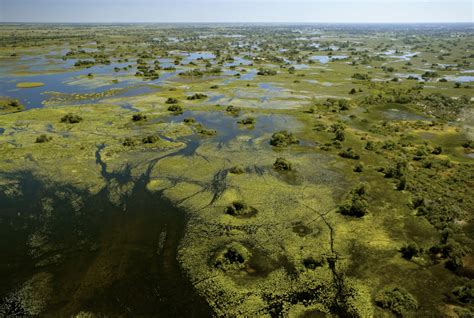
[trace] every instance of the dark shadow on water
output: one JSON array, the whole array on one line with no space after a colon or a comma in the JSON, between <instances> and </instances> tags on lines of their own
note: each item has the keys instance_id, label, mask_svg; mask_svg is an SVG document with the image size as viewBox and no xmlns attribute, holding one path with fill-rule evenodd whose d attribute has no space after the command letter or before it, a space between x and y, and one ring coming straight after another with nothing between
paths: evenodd
<instances>
[{"instance_id":1,"label":"dark shadow on water","mask_svg":"<svg viewBox=\"0 0 474 318\"><path fill-rule=\"evenodd\" d=\"M211 317L211 310L205 300L197 295L193 287L183 274L176 258L179 243L184 233L186 220L184 212L176 208L159 194L149 192L146 188L148 177L147 173L135 180L133 190L124 198L119 206L112 204L108 198L107 188L94 195L87 194L67 185L47 184L38 180L29 172L16 175L3 175L9 179L18 180L22 195L8 197L4 188L0 187L0 279L0 308L5 305L1 300L38 272L47 272L53 275L53 296L44 309L43 315L71 316L82 311L108 316ZM120 182L130 181L130 171L126 169L122 174L108 173L105 164L100 160L100 147L97 153L97 160L109 182L114 178L121 178ZM43 233L47 239L35 247L27 243L34 233ZM49 213L41 209L46 199L52 208Z\"/></svg>"}]
</instances>

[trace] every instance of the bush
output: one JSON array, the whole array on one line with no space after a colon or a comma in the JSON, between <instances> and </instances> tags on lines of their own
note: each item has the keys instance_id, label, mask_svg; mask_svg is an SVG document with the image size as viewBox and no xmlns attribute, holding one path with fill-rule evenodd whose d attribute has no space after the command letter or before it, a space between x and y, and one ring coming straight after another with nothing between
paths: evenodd
<instances>
[{"instance_id":1,"label":"bush","mask_svg":"<svg viewBox=\"0 0 474 318\"><path fill-rule=\"evenodd\" d=\"M84 119L78 115L71 114L69 113L61 118L61 122L66 123L74 124L77 123L81 122Z\"/></svg>"},{"instance_id":2,"label":"bush","mask_svg":"<svg viewBox=\"0 0 474 318\"><path fill-rule=\"evenodd\" d=\"M407 181L406 176L401 176L397 185L397 190L401 191L406 189Z\"/></svg>"},{"instance_id":3,"label":"bush","mask_svg":"<svg viewBox=\"0 0 474 318\"><path fill-rule=\"evenodd\" d=\"M342 214L348 216L356 217L360 218L367 214L368 204L365 198L367 190L365 184L360 184L351 191L351 197L339 206L338 212Z\"/></svg>"},{"instance_id":4,"label":"bush","mask_svg":"<svg viewBox=\"0 0 474 318\"><path fill-rule=\"evenodd\" d=\"M217 134L217 131L212 129L208 129L203 127L199 127L197 130L197 134L198 133L202 135L209 136L213 136Z\"/></svg>"},{"instance_id":5,"label":"bush","mask_svg":"<svg viewBox=\"0 0 474 318\"><path fill-rule=\"evenodd\" d=\"M418 307L418 303L416 299L408 292L402 288L396 287L394 288L389 288L385 289L377 294L375 298L376 304L382 308L387 309L399 316L405 316L408 312L416 310Z\"/></svg>"},{"instance_id":6,"label":"bush","mask_svg":"<svg viewBox=\"0 0 474 318\"><path fill-rule=\"evenodd\" d=\"M193 124L197 121L193 118L185 118L183 121L184 123L189 124Z\"/></svg>"},{"instance_id":7,"label":"bush","mask_svg":"<svg viewBox=\"0 0 474 318\"><path fill-rule=\"evenodd\" d=\"M272 76L277 74L278 73L274 70L262 68L260 68L257 73L257 75L266 76Z\"/></svg>"},{"instance_id":8,"label":"bush","mask_svg":"<svg viewBox=\"0 0 474 318\"><path fill-rule=\"evenodd\" d=\"M175 113L182 113L183 110L181 106L177 105L173 105L169 106L167 110Z\"/></svg>"},{"instance_id":9,"label":"bush","mask_svg":"<svg viewBox=\"0 0 474 318\"><path fill-rule=\"evenodd\" d=\"M234 166L229 169L229 172L233 174L243 174L244 172L244 168L240 166Z\"/></svg>"},{"instance_id":10,"label":"bush","mask_svg":"<svg viewBox=\"0 0 474 318\"><path fill-rule=\"evenodd\" d=\"M432 154L437 155L441 154L442 152L443 151L441 146L437 146L433 149Z\"/></svg>"},{"instance_id":11,"label":"bush","mask_svg":"<svg viewBox=\"0 0 474 318\"><path fill-rule=\"evenodd\" d=\"M325 260L323 259L317 259L317 260L312 257L310 257L303 259L303 261L302 261L305 268L312 270L317 269L315 268L321 267L325 265Z\"/></svg>"},{"instance_id":12,"label":"bush","mask_svg":"<svg viewBox=\"0 0 474 318\"><path fill-rule=\"evenodd\" d=\"M422 254L423 250L417 246L417 244L412 242L402 247L400 250L402 257L408 260L410 260L414 257L418 257Z\"/></svg>"},{"instance_id":13,"label":"bush","mask_svg":"<svg viewBox=\"0 0 474 318\"><path fill-rule=\"evenodd\" d=\"M126 137L128 138L125 138L122 144L123 146L130 147L135 145L136 144L136 140L135 142L132 138Z\"/></svg>"},{"instance_id":14,"label":"bush","mask_svg":"<svg viewBox=\"0 0 474 318\"><path fill-rule=\"evenodd\" d=\"M239 124L244 125L254 125L256 123L256 119L252 117L248 117L243 119L242 119L238 121Z\"/></svg>"},{"instance_id":15,"label":"bush","mask_svg":"<svg viewBox=\"0 0 474 318\"><path fill-rule=\"evenodd\" d=\"M239 243L231 243L216 253L214 264L215 267L225 271L232 270L241 270L245 268L247 263L250 258L251 254L248 249Z\"/></svg>"},{"instance_id":16,"label":"bush","mask_svg":"<svg viewBox=\"0 0 474 318\"><path fill-rule=\"evenodd\" d=\"M360 158L360 156L354 152L352 148L351 148L346 149L346 150L339 153L339 156L350 159L359 160Z\"/></svg>"},{"instance_id":17,"label":"bush","mask_svg":"<svg viewBox=\"0 0 474 318\"><path fill-rule=\"evenodd\" d=\"M368 74L356 73L355 72L352 76L353 79L362 80L370 80L370 78Z\"/></svg>"},{"instance_id":18,"label":"bush","mask_svg":"<svg viewBox=\"0 0 474 318\"><path fill-rule=\"evenodd\" d=\"M175 98L169 97L166 102L166 104L177 104L178 102L179 101Z\"/></svg>"},{"instance_id":19,"label":"bush","mask_svg":"<svg viewBox=\"0 0 474 318\"><path fill-rule=\"evenodd\" d=\"M227 214L234 216L250 216L256 213L258 211L254 208L249 206L245 203L241 201L234 201L230 206L226 207L225 212Z\"/></svg>"},{"instance_id":20,"label":"bush","mask_svg":"<svg viewBox=\"0 0 474 318\"><path fill-rule=\"evenodd\" d=\"M345 140L345 135L344 130L338 129L337 131L336 129L335 136L335 140L340 141L341 141L341 142Z\"/></svg>"},{"instance_id":21,"label":"bush","mask_svg":"<svg viewBox=\"0 0 474 318\"><path fill-rule=\"evenodd\" d=\"M234 116L238 116L240 112L240 108L232 106L233 105L229 105L226 109L226 113L227 112L233 115Z\"/></svg>"},{"instance_id":22,"label":"bush","mask_svg":"<svg viewBox=\"0 0 474 318\"><path fill-rule=\"evenodd\" d=\"M299 144L299 140L298 140L290 133L284 130L273 134L270 141L270 145L277 147L286 147L292 144Z\"/></svg>"},{"instance_id":23,"label":"bush","mask_svg":"<svg viewBox=\"0 0 474 318\"><path fill-rule=\"evenodd\" d=\"M469 304L474 303L474 285L470 284L472 285L459 286L453 289L452 293L460 303Z\"/></svg>"},{"instance_id":24,"label":"bush","mask_svg":"<svg viewBox=\"0 0 474 318\"><path fill-rule=\"evenodd\" d=\"M139 113L140 114L134 114L132 117L132 121L142 121L147 120L147 116Z\"/></svg>"},{"instance_id":25,"label":"bush","mask_svg":"<svg viewBox=\"0 0 474 318\"><path fill-rule=\"evenodd\" d=\"M371 151L375 151L377 148L377 144L372 141L367 141L366 146L365 144L365 149Z\"/></svg>"},{"instance_id":26,"label":"bush","mask_svg":"<svg viewBox=\"0 0 474 318\"><path fill-rule=\"evenodd\" d=\"M147 136L142 139L142 142L145 144L152 144L157 142L160 141L160 137L151 135L149 136Z\"/></svg>"},{"instance_id":27,"label":"bush","mask_svg":"<svg viewBox=\"0 0 474 318\"><path fill-rule=\"evenodd\" d=\"M274 169L280 171L290 171L292 170L292 166L290 162L289 162L285 159L280 157L279 159L278 157L273 165L273 167Z\"/></svg>"},{"instance_id":28,"label":"bush","mask_svg":"<svg viewBox=\"0 0 474 318\"><path fill-rule=\"evenodd\" d=\"M196 94L187 97L187 100L197 100L204 99L208 97L206 94L200 93L194 93Z\"/></svg>"},{"instance_id":29,"label":"bush","mask_svg":"<svg viewBox=\"0 0 474 318\"><path fill-rule=\"evenodd\" d=\"M362 163L357 163L356 166L355 166L353 171L355 172L359 172L357 173L363 172L364 167Z\"/></svg>"},{"instance_id":30,"label":"bush","mask_svg":"<svg viewBox=\"0 0 474 318\"><path fill-rule=\"evenodd\" d=\"M52 140L52 137L48 136L44 134L43 134L38 137L37 137L35 142L38 143L44 143L48 142Z\"/></svg>"}]
</instances>

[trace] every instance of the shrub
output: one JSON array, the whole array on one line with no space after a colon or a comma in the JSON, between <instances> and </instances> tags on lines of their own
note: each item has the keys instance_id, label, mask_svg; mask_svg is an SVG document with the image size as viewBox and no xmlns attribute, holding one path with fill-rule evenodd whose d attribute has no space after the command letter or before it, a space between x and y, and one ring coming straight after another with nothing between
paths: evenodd
<instances>
[{"instance_id":1,"label":"shrub","mask_svg":"<svg viewBox=\"0 0 474 318\"><path fill-rule=\"evenodd\" d=\"M365 184L360 184L351 191L350 198L340 205L338 211L342 214L347 216L351 216L360 218L367 214L368 204L365 198L367 190Z\"/></svg>"},{"instance_id":2,"label":"shrub","mask_svg":"<svg viewBox=\"0 0 474 318\"><path fill-rule=\"evenodd\" d=\"M433 149L432 154L437 155L441 154L442 152L443 151L441 146L437 146Z\"/></svg>"},{"instance_id":3,"label":"shrub","mask_svg":"<svg viewBox=\"0 0 474 318\"><path fill-rule=\"evenodd\" d=\"M274 70L262 68L260 68L257 73L257 75L266 76L272 76L277 74L278 73Z\"/></svg>"},{"instance_id":4,"label":"shrub","mask_svg":"<svg viewBox=\"0 0 474 318\"><path fill-rule=\"evenodd\" d=\"M238 116L240 112L240 108L230 105L226 108L226 112L227 112L233 115L234 116Z\"/></svg>"},{"instance_id":5,"label":"shrub","mask_svg":"<svg viewBox=\"0 0 474 318\"><path fill-rule=\"evenodd\" d=\"M339 153L339 157L340 156L344 158L352 159L356 160L360 159L360 156L354 152L352 148L349 148Z\"/></svg>"},{"instance_id":6,"label":"shrub","mask_svg":"<svg viewBox=\"0 0 474 318\"><path fill-rule=\"evenodd\" d=\"M367 141L366 146L365 144L365 149L371 151L375 151L377 147L376 148L376 143L375 143L372 141Z\"/></svg>"},{"instance_id":7,"label":"shrub","mask_svg":"<svg viewBox=\"0 0 474 318\"><path fill-rule=\"evenodd\" d=\"M233 174L243 174L244 172L244 168L240 166L234 166L229 169L229 172Z\"/></svg>"},{"instance_id":8,"label":"shrub","mask_svg":"<svg viewBox=\"0 0 474 318\"><path fill-rule=\"evenodd\" d=\"M194 93L196 94L187 97L187 100L197 100L204 99L208 97L206 94L200 93Z\"/></svg>"},{"instance_id":9,"label":"shrub","mask_svg":"<svg viewBox=\"0 0 474 318\"><path fill-rule=\"evenodd\" d=\"M174 104L174 105L169 106L167 109L168 111L176 113L182 113L183 110L181 106L177 105Z\"/></svg>"},{"instance_id":10,"label":"shrub","mask_svg":"<svg viewBox=\"0 0 474 318\"><path fill-rule=\"evenodd\" d=\"M408 292L402 288L396 287L394 288L389 288L385 289L377 294L375 298L376 304L382 308L387 309L399 316L405 316L408 312L416 310L418 307L418 303L416 299Z\"/></svg>"},{"instance_id":11,"label":"shrub","mask_svg":"<svg viewBox=\"0 0 474 318\"><path fill-rule=\"evenodd\" d=\"M321 267L325 265L325 260L323 259L317 259L317 260L312 257L308 257L308 258L303 259L302 264L303 262L304 267L308 269L313 270L319 267Z\"/></svg>"},{"instance_id":12,"label":"shrub","mask_svg":"<svg viewBox=\"0 0 474 318\"><path fill-rule=\"evenodd\" d=\"M48 136L44 134L43 134L38 137L37 137L35 142L38 143L45 143L50 141L51 139L52 141L52 137Z\"/></svg>"},{"instance_id":13,"label":"shrub","mask_svg":"<svg viewBox=\"0 0 474 318\"><path fill-rule=\"evenodd\" d=\"M248 117L243 119L242 119L238 121L239 124L244 125L254 125L256 123L256 119L252 117Z\"/></svg>"},{"instance_id":14,"label":"shrub","mask_svg":"<svg viewBox=\"0 0 474 318\"><path fill-rule=\"evenodd\" d=\"M407 244L400 249L400 251L402 255L402 257L408 260L410 260L414 257L418 257L422 254L423 250L417 246L417 244L412 242L412 243Z\"/></svg>"},{"instance_id":15,"label":"shrub","mask_svg":"<svg viewBox=\"0 0 474 318\"><path fill-rule=\"evenodd\" d=\"M135 145L136 144L136 140L135 142L132 138L126 137L128 138L125 138L122 144L123 146L130 147Z\"/></svg>"},{"instance_id":16,"label":"shrub","mask_svg":"<svg viewBox=\"0 0 474 318\"><path fill-rule=\"evenodd\" d=\"M235 201L225 209L225 213L234 216L249 216L254 214L258 211L254 208L249 206L245 203L241 201Z\"/></svg>"},{"instance_id":17,"label":"shrub","mask_svg":"<svg viewBox=\"0 0 474 318\"><path fill-rule=\"evenodd\" d=\"M353 171L356 172L361 173L359 172L363 172L364 167L362 163L357 163L355 166Z\"/></svg>"},{"instance_id":18,"label":"shrub","mask_svg":"<svg viewBox=\"0 0 474 318\"><path fill-rule=\"evenodd\" d=\"M289 162L285 159L280 157L279 159L278 157L273 165L273 167L275 170L284 171L290 171L292 170L292 166L290 162Z\"/></svg>"},{"instance_id":19,"label":"shrub","mask_svg":"<svg viewBox=\"0 0 474 318\"><path fill-rule=\"evenodd\" d=\"M406 189L407 181L406 176L401 176L397 185L397 190L401 191Z\"/></svg>"},{"instance_id":20,"label":"shrub","mask_svg":"<svg viewBox=\"0 0 474 318\"><path fill-rule=\"evenodd\" d=\"M169 97L166 102L166 104L177 104L178 102L179 101L175 98Z\"/></svg>"},{"instance_id":21,"label":"shrub","mask_svg":"<svg viewBox=\"0 0 474 318\"><path fill-rule=\"evenodd\" d=\"M452 293L460 303L469 304L474 303L474 287L471 283L471 285L459 286L453 289Z\"/></svg>"},{"instance_id":22,"label":"shrub","mask_svg":"<svg viewBox=\"0 0 474 318\"><path fill-rule=\"evenodd\" d=\"M215 267L225 271L232 270L241 270L245 268L246 264L250 258L251 254L246 247L239 243L231 243L216 253L214 264Z\"/></svg>"},{"instance_id":23,"label":"shrub","mask_svg":"<svg viewBox=\"0 0 474 318\"><path fill-rule=\"evenodd\" d=\"M142 121L147 120L147 116L140 113L138 114L134 114L132 117L132 121Z\"/></svg>"},{"instance_id":24,"label":"shrub","mask_svg":"<svg viewBox=\"0 0 474 318\"><path fill-rule=\"evenodd\" d=\"M197 133L198 133L202 135L209 136L213 136L217 134L217 131L212 129L208 129L203 127L199 127L197 131Z\"/></svg>"},{"instance_id":25,"label":"shrub","mask_svg":"<svg viewBox=\"0 0 474 318\"><path fill-rule=\"evenodd\" d=\"M341 142L345 140L345 135L344 130L340 129L338 129L337 131L336 129L335 136L335 140L340 141L341 141Z\"/></svg>"},{"instance_id":26,"label":"shrub","mask_svg":"<svg viewBox=\"0 0 474 318\"><path fill-rule=\"evenodd\" d=\"M189 124L193 124L197 121L193 118L185 118L183 121L184 123Z\"/></svg>"},{"instance_id":27,"label":"shrub","mask_svg":"<svg viewBox=\"0 0 474 318\"><path fill-rule=\"evenodd\" d=\"M69 113L61 118L61 122L66 123L74 124L77 123L81 122L84 119L78 115L71 114Z\"/></svg>"},{"instance_id":28,"label":"shrub","mask_svg":"<svg viewBox=\"0 0 474 318\"><path fill-rule=\"evenodd\" d=\"M142 139L142 142L145 144L152 144L158 142L160 139L160 137L152 135L148 136L147 136Z\"/></svg>"},{"instance_id":29,"label":"shrub","mask_svg":"<svg viewBox=\"0 0 474 318\"><path fill-rule=\"evenodd\" d=\"M370 78L368 74L356 73L355 72L352 76L353 79L362 80L370 80Z\"/></svg>"},{"instance_id":30,"label":"shrub","mask_svg":"<svg viewBox=\"0 0 474 318\"><path fill-rule=\"evenodd\" d=\"M274 133L272 136L270 142L271 145L277 147L286 147L292 144L298 144L299 142L292 134L284 130Z\"/></svg>"}]
</instances>

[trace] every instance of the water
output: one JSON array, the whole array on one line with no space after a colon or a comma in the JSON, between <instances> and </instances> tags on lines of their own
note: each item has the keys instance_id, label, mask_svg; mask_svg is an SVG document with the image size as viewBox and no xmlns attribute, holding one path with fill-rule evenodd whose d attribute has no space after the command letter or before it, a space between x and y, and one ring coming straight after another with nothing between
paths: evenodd
<instances>
[{"instance_id":1,"label":"water","mask_svg":"<svg viewBox=\"0 0 474 318\"><path fill-rule=\"evenodd\" d=\"M217 130L217 134L209 139L214 142L221 143L227 143L240 136L250 136L248 142L252 143L255 139L259 138L263 135L273 133L280 130L284 130L289 128L290 126L293 131L299 127L301 127L301 123L291 116L285 115L265 115L245 114L243 111L241 116L235 117L223 112L211 112L185 111L181 115L169 117L168 122L180 123L186 118L195 118L197 122L202 124L205 128ZM256 123L251 129L236 123L241 119L249 116L256 117Z\"/></svg>"},{"instance_id":2,"label":"water","mask_svg":"<svg viewBox=\"0 0 474 318\"><path fill-rule=\"evenodd\" d=\"M348 58L348 56L344 55L322 56L324 55L314 55L309 58L312 60L316 60L320 62L322 64L326 64L332 60L336 60Z\"/></svg>"},{"instance_id":3,"label":"water","mask_svg":"<svg viewBox=\"0 0 474 318\"><path fill-rule=\"evenodd\" d=\"M211 104L215 103L221 99L225 97L225 95L223 94L218 94L220 95L216 95L209 97L211 98L208 98L207 102Z\"/></svg>"},{"instance_id":4,"label":"water","mask_svg":"<svg viewBox=\"0 0 474 318\"><path fill-rule=\"evenodd\" d=\"M51 289L53 297L40 294L45 287L39 290L39 298L46 303L41 315L72 316L82 311L99 313L108 316L124 316L197 317L211 317L211 310L203 299L198 296L182 272L176 259L178 245L183 235L185 226L185 213L160 196L145 189L149 178L146 174L138 178L132 178L128 167L121 172L108 173L98 151L97 159L102 168L103 175L110 185L112 181L119 184L134 182L133 190L117 206L109 201L107 187L94 196L63 185L44 184L28 173L7 176L20 182L21 197L7 198L4 191L0 191L0 248L2 255L0 262L0 300L11 294L24 282L39 273L47 273L52 279L46 286ZM17 300L7 302L0 301L0 312L19 315L28 315ZM41 203L50 199L54 208L51 213L42 212ZM34 235L47 237L38 245L27 245ZM81 204L71 204L71 197L80 198Z\"/></svg>"},{"instance_id":5,"label":"water","mask_svg":"<svg viewBox=\"0 0 474 318\"><path fill-rule=\"evenodd\" d=\"M253 62L247 59L240 57L234 57L234 61L233 62L229 62L224 64L225 67L238 66L243 65L247 66L252 64Z\"/></svg>"},{"instance_id":6,"label":"water","mask_svg":"<svg viewBox=\"0 0 474 318\"><path fill-rule=\"evenodd\" d=\"M383 111L383 114L386 119L395 120L413 121L422 120L429 120L429 118L425 116L418 115L412 112L408 109L401 106L400 106L396 108L391 108L387 110Z\"/></svg>"},{"instance_id":7,"label":"water","mask_svg":"<svg viewBox=\"0 0 474 318\"><path fill-rule=\"evenodd\" d=\"M462 82L460 83L467 82L474 82L474 76L445 76L445 78L451 81L458 82Z\"/></svg>"},{"instance_id":8,"label":"water","mask_svg":"<svg viewBox=\"0 0 474 318\"><path fill-rule=\"evenodd\" d=\"M258 86L262 89L267 90L271 92L279 92L283 90L283 88L272 85L274 84L268 83L259 83Z\"/></svg>"},{"instance_id":9,"label":"water","mask_svg":"<svg viewBox=\"0 0 474 318\"><path fill-rule=\"evenodd\" d=\"M210 60L215 59L215 55L213 53L207 52L190 52L192 53L187 53L181 54L186 57L183 59L183 63L186 64L187 64L192 61L194 62L199 59L203 59Z\"/></svg>"},{"instance_id":10,"label":"water","mask_svg":"<svg viewBox=\"0 0 474 318\"><path fill-rule=\"evenodd\" d=\"M383 53L383 55L385 55L390 58L394 58L398 59L402 61L407 61L411 60L411 58L418 55L419 53L420 52L415 52L413 53L409 52L405 52L402 54L397 54L395 50L390 50L388 51Z\"/></svg>"}]
</instances>

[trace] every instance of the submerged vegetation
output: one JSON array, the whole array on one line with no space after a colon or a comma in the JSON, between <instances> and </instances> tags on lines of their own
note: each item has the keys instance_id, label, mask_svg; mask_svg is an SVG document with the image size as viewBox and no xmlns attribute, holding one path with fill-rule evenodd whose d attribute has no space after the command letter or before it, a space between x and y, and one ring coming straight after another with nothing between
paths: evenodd
<instances>
[{"instance_id":1,"label":"submerged vegetation","mask_svg":"<svg viewBox=\"0 0 474 318\"><path fill-rule=\"evenodd\" d=\"M55 26L6 24L1 26L2 89L0 103L0 232L3 236L0 245L0 316L63 316L268 317L471 317L474 311L473 288L474 125L472 27L464 25L381 26L377 25L59 25Z\"/></svg>"}]
</instances>

